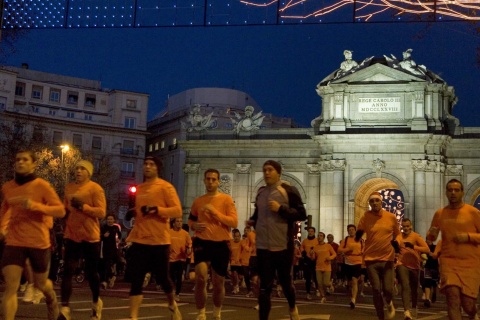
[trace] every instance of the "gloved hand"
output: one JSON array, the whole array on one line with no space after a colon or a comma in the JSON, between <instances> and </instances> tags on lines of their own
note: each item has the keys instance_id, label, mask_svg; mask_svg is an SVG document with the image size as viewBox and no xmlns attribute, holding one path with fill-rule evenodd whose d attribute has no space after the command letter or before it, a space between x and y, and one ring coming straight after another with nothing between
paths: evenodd
<instances>
[{"instance_id":1,"label":"gloved hand","mask_svg":"<svg viewBox=\"0 0 480 320\"><path fill-rule=\"evenodd\" d=\"M156 206L143 206L141 207L141 211L143 215L144 216L145 216L149 214L157 214L158 212L158 207Z\"/></svg>"},{"instance_id":2,"label":"gloved hand","mask_svg":"<svg viewBox=\"0 0 480 320\"><path fill-rule=\"evenodd\" d=\"M393 247L395 251L395 253L399 253L400 252L400 248L399 244L397 240L393 240L392 239L391 244Z\"/></svg>"},{"instance_id":3,"label":"gloved hand","mask_svg":"<svg viewBox=\"0 0 480 320\"><path fill-rule=\"evenodd\" d=\"M74 197L73 196L70 202L70 203L72 207L77 209L78 210L83 211L83 208L84 202Z\"/></svg>"},{"instance_id":4,"label":"gloved hand","mask_svg":"<svg viewBox=\"0 0 480 320\"><path fill-rule=\"evenodd\" d=\"M135 208L130 208L125 215L125 219L126 221L130 221L131 219L135 217L135 212L136 212Z\"/></svg>"},{"instance_id":5,"label":"gloved hand","mask_svg":"<svg viewBox=\"0 0 480 320\"><path fill-rule=\"evenodd\" d=\"M404 244L406 248L410 248L413 249L414 248L414 244L413 244L409 242L405 242Z\"/></svg>"},{"instance_id":6,"label":"gloved hand","mask_svg":"<svg viewBox=\"0 0 480 320\"><path fill-rule=\"evenodd\" d=\"M355 241L357 241L358 242L362 237L364 233L364 231L362 230L357 230L355 234Z\"/></svg>"}]
</instances>

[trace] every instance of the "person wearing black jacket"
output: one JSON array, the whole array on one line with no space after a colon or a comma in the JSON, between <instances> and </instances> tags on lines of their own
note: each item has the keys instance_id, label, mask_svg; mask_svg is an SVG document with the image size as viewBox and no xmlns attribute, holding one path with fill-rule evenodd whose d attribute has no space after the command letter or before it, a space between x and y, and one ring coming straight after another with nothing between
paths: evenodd
<instances>
[{"instance_id":1,"label":"person wearing black jacket","mask_svg":"<svg viewBox=\"0 0 480 320\"><path fill-rule=\"evenodd\" d=\"M118 255L117 240L122 240L122 234L119 226L115 223L116 219L114 214L108 214L106 218L106 224L101 227L101 232L102 250L101 254L102 260L100 273L101 281L103 288L107 288L107 281L108 283L108 287L113 288L116 278L116 265L119 259Z\"/></svg>"},{"instance_id":2,"label":"person wearing black jacket","mask_svg":"<svg viewBox=\"0 0 480 320\"><path fill-rule=\"evenodd\" d=\"M296 188L287 184L280 180L282 168L280 163L268 159L263 166L263 174L266 185L258 190L255 205L255 211L249 223L255 226L257 236L256 242L259 276L260 280L259 305L259 320L268 320L271 304L271 292L273 288L275 273L277 275L290 308L290 319L300 320L296 303L296 297L291 276L294 252L294 240L295 222L306 220L306 212L300 194Z\"/></svg>"}]
</instances>

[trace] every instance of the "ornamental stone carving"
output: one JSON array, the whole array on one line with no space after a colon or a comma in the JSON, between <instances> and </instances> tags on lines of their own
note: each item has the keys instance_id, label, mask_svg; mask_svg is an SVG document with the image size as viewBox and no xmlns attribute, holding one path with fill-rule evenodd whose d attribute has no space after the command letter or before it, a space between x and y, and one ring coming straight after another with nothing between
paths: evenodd
<instances>
[{"instance_id":1,"label":"ornamental stone carving","mask_svg":"<svg viewBox=\"0 0 480 320\"><path fill-rule=\"evenodd\" d=\"M439 173L443 173L445 170L445 164L440 161L434 160L433 161L429 160L423 160L415 159L417 160L412 160L412 167L415 171L434 172Z\"/></svg>"},{"instance_id":2,"label":"ornamental stone carving","mask_svg":"<svg viewBox=\"0 0 480 320\"><path fill-rule=\"evenodd\" d=\"M412 163L412 167L414 171L425 171L425 169L427 166L427 164L428 160L413 159L411 163Z\"/></svg>"},{"instance_id":3,"label":"ornamental stone carving","mask_svg":"<svg viewBox=\"0 0 480 320\"><path fill-rule=\"evenodd\" d=\"M346 167L346 161L344 160L334 159L336 160L324 160L319 162L320 171L344 171Z\"/></svg>"},{"instance_id":4,"label":"ornamental stone carving","mask_svg":"<svg viewBox=\"0 0 480 320\"><path fill-rule=\"evenodd\" d=\"M309 164L306 164L308 172L311 174L319 174L320 172L320 165L317 163L313 163Z\"/></svg>"},{"instance_id":5,"label":"ornamental stone carving","mask_svg":"<svg viewBox=\"0 0 480 320\"><path fill-rule=\"evenodd\" d=\"M200 164L192 164L186 163L183 168L183 172L186 174L192 174L199 173Z\"/></svg>"},{"instance_id":6,"label":"ornamental stone carving","mask_svg":"<svg viewBox=\"0 0 480 320\"><path fill-rule=\"evenodd\" d=\"M446 165L446 168L445 175L449 176L454 175L454 176L463 175L463 165Z\"/></svg>"},{"instance_id":7,"label":"ornamental stone carving","mask_svg":"<svg viewBox=\"0 0 480 320\"><path fill-rule=\"evenodd\" d=\"M233 186L232 180L233 182L232 176L229 174L223 174L220 176L220 180L219 189L220 191L226 194L232 195L232 184Z\"/></svg>"},{"instance_id":8,"label":"ornamental stone carving","mask_svg":"<svg viewBox=\"0 0 480 320\"><path fill-rule=\"evenodd\" d=\"M246 174L250 173L251 168L251 164L236 164L236 172L240 174Z\"/></svg>"},{"instance_id":9,"label":"ornamental stone carving","mask_svg":"<svg viewBox=\"0 0 480 320\"><path fill-rule=\"evenodd\" d=\"M380 172L384 170L385 168L385 161L382 160L378 158L372 161L372 167L376 172Z\"/></svg>"}]
</instances>

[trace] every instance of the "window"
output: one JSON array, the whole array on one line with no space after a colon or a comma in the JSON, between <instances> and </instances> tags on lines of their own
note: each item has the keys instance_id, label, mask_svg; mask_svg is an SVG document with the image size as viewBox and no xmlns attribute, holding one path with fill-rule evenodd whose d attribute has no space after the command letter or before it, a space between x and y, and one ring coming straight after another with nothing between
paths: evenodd
<instances>
[{"instance_id":1,"label":"window","mask_svg":"<svg viewBox=\"0 0 480 320\"><path fill-rule=\"evenodd\" d=\"M32 106L32 112L37 113L39 113L40 109L40 108L36 106Z\"/></svg>"},{"instance_id":2,"label":"window","mask_svg":"<svg viewBox=\"0 0 480 320\"><path fill-rule=\"evenodd\" d=\"M80 149L82 148L83 136L80 134L73 134L73 145L78 148Z\"/></svg>"},{"instance_id":3,"label":"window","mask_svg":"<svg viewBox=\"0 0 480 320\"><path fill-rule=\"evenodd\" d=\"M68 104L77 105L78 103L78 92L68 91L67 96L67 102Z\"/></svg>"},{"instance_id":4,"label":"window","mask_svg":"<svg viewBox=\"0 0 480 320\"><path fill-rule=\"evenodd\" d=\"M2 111L6 109L6 104L7 98L5 97L0 97L0 111Z\"/></svg>"},{"instance_id":5,"label":"window","mask_svg":"<svg viewBox=\"0 0 480 320\"><path fill-rule=\"evenodd\" d=\"M73 112L67 112L67 118L75 118L75 113Z\"/></svg>"},{"instance_id":6,"label":"window","mask_svg":"<svg viewBox=\"0 0 480 320\"><path fill-rule=\"evenodd\" d=\"M39 125L35 125L33 129L32 141L36 143L43 143L44 141L44 128Z\"/></svg>"},{"instance_id":7,"label":"window","mask_svg":"<svg viewBox=\"0 0 480 320\"><path fill-rule=\"evenodd\" d=\"M92 149L99 150L101 150L102 146L102 138L97 136L93 136L95 137L92 137Z\"/></svg>"},{"instance_id":8,"label":"window","mask_svg":"<svg viewBox=\"0 0 480 320\"><path fill-rule=\"evenodd\" d=\"M43 87L34 85L32 88L32 99L42 99Z\"/></svg>"},{"instance_id":9,"label":"window","mask_svg":"<svg viewBox=\"0 0 480 320\"><path fill-rule=\"evenodd\" d=\"M129 177L134 178L135 176L134 167L134 163L128 162L122 162L121 175L124 177Z\"/></svg>"},{"instance_id":10,"label":"window","mask_svg":"<svg viewBox=\"0 0 480 320\"><path fill-rule=\"evenodd\" d=\"M60 90L58 89L51 89L50 92L50 101L53 102L60 102Z\"/></svg>"},{"instance_id":11,"label":"window","mask_svg":"<svg viewBox=\"0 0 480 320\"><path fill-rule=\"evenodd\" d=\"M63 144L63 132L58 131L54 131L53 134L53 144L59 146Z\"/></svg>"},{"instance_id":12,"label":"window","mask_svg":"<svg viewBox=\"0 0 480 320\"><path fill-rule=\"evenodd\" d=\"M49 115L54 116L56 115L56 110L49 109Z\"/></svg>"},{"instance_id":13,"label":"window","mask_svg":"<svg viewBox=\"0 0 480 320\"><path fill-rule=\"evenodd\" d=\"M121 154L130 154L128 155L138 154L138 151L134 150L134 141L132 140L125 140L124 139L123 144L121 151Z\"/></svg>"},{"instance_id":14,"label":"window","mask_svg":"<svg viewBox=\"0 0 480 320\"><path fill-rule=\"evenodd\" d=\"M92 94L86 94L85 97L85 106L90 107L95 107L96 101L96 96Z\"/></svg>"},{"instance_id":15,"label":"window","mask_svg":"<svg viewBox=\"0 0 480 320\"><path fill-rule=\"evenodd\" d=\"M152 152L153 150L153 146L151 143L149 146L149 152ZM158 143L157 146L158 148Z\"/></svg>"},{"instance_id":16,"label":"window","mask_svg":"<svg viewBox=\"0 0 480 320\"><path fill-rule=\"evenodd\" d=\"M16 96L20 96L24 97L25 95L25 83L21 82L17 82L16 85L15 90L15 94Z\"/></svg>"},{"instance_id":17,"label":"window","mask_svg":"<svg viewBox=\"0 0 480 320\"><path fill-rule=\"evenodd\" d=\"M175 145L177 144L177 139L175 138L172 139L172 144Z\"/></svg>"},{"instance_id":18,"label":"window","mask_svg":"<svg viewBox=\"0 0 480 320\"><path fill-rule=\"evenodd\" d=\"M125 119L124 127L127 128L134 129L135 127L135 118L127 117Z\"/></svg>"},{"instance_id":19,"label":"window","mask_svg":"<svg viewBox=\"0 0 480 320\"><path fill-rule=\"evenodd\" d=\"M161 143L161 149L164 149L165 147L165 143L164 139Z\"/></svg>"},{"instance_id":20,"label":"window","mask_svg":"<svg viewBox=\"0 0 480 320\"><path fill-rule=\"evenodd\" d=\"M157 141L155 144L155 150L158 150L159 146L159 144Z\"/></svg>"},{"instance_id":21,"label":"window","mask_svg":"<svg viewBox=\"0 0 480 320\"><path fill-rule=\"evenodd\" d=\"M84 116L85 121L86 120L92 121L93 119L92 115L86 114Z\"/></svg>"},{"instance_id":22,"label":"window","mask_svg":"<svg viewBox=\"0 0 480 320\"><path fill-rule=\"evenodd\" d=\"M129 109L136 109L137 105L137 101L136 100L128 99L127 99L126 103L126 107Z\"/></svg>"}]
</instances>

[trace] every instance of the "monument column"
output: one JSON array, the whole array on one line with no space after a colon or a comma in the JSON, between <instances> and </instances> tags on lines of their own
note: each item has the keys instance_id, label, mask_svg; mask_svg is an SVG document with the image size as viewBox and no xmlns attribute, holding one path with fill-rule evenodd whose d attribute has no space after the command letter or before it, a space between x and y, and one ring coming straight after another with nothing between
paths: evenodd
<instances>
[{"instance_id":1,"label":"monument column","mask_svg":"<svg viewBox=\"0 0 480 320\"><path fill-rule=\"evenodd\" d=\"M302 200L307 201L306 206L307 215L312 215L312 225L318 230L320 214L320 165L317 163L306 164L308 174L306 180L306 184L305 189L307 193L307 199ZM302 234L307 232L303 229L304 225L302 225Z\"/></svg>"},{"instance_id":2,"label":"monument column","mask_svg":"<svg viewBox=\"0 0 480 320\"><path fill-rule=\"evenodd\" d=\"M427 208L426 199L426 171L428 164L428 160L412 160L412 167L414 171L414 194L415 202L413 215L413 219L415 226L415 231L421 234L425 234L426 230L425 212Z\"/></svg>"},{"instance_id":3,"label":"monument column","mask_svg":"<svg viewBox=\"0 0 480 320\"><path fill-rule=\"evenodd\" d=\"M237 208L238 222L238 226L239 230L243 233L244 222L254 213L250 211L251 195L250 176L251 168L251 164L245 164L236 164L236 180L235 197L234 195L236 210Z\"/></svg>"},{"instance_id":4,"label":"monument column","mask_svg":"<svg viewBox=\"0 0 480 320\"><path fill-rule=\"evenodd\" d=\"M200 164L194 164L186 163L183 168L183 171L185 175L185 183L184 198L182 202L183 214L184 216L187 215L187 219L190 211L190 207L196 197L204 193L203 189L202 192L199 192L198 187L199 189L198 182L204 180L199 177ZM186 219L184 219L184 223L186 223Z\"/></svg>"},{"instance_id":5,"label":"monument column","mask_svg":"<svg viewBox=\"0 0 480 320\"><path fill-rule=\"evenodd\" d=\"M322 230L327 230L338 237L343 234L344 214L344 173L346 165L345 160L336 160L324 160L319 163L321 172L321 177L320 181L321 185L320 192L320 221L319 228Z\"/></svg>"}]
</instances>

